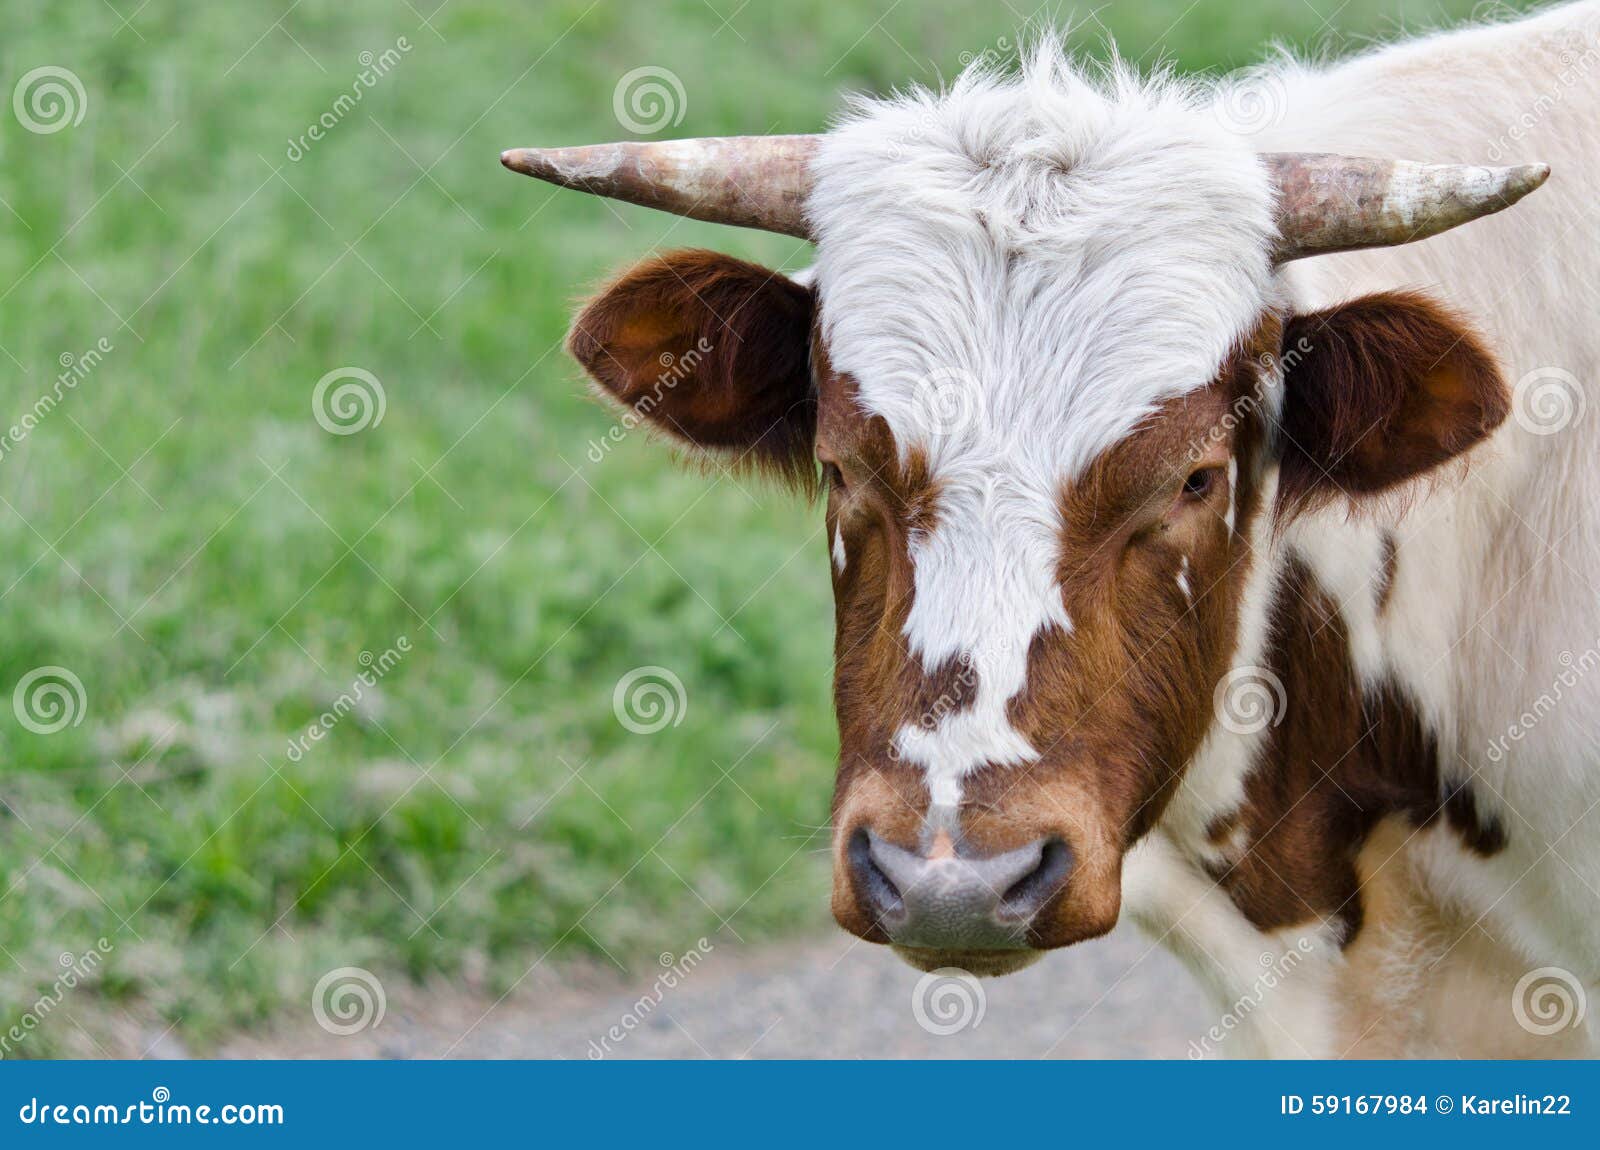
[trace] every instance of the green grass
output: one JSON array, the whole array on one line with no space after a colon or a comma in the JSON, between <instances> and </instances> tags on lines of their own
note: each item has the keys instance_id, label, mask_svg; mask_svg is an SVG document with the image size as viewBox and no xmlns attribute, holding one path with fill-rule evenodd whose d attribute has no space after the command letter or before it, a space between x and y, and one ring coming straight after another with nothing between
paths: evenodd
<instances>
[{"instance_id":1,"label":"green grass","mask_svg":"<svg viewBox=\"0 0 1600 1150\"><path fill-rule=\"evenodd\" d=\"M132 0L4 0L0 93L40 64L71 68L88 94L83 122L51 135L29 134L0 106L0 425L19 419L53 384L61 359L109 341L103 360L0 464L0 694L40 666L68 667L84 686L81 724L37 735L0 711L0 1034L56 976L61 953L114 947L93 987L72 992L62 1011L158 1013L194 1045L306 998L322 971L357 964L390 978L439 976L499 992L545 955L602 952L627 965L727 926L747 940L824 921L822 857L834 742L829 699L831 614L818 512L774 493L675 469L660 446L633 435L593 463L587 448L611 426L558 348L573 299L604 273L661 245L712 245L776 265L803 266L806 250L783 238L727 231L553 191L498 168L503 146L618 138L611 97L620 75L647 63L672 69L687 94L680 134L816 130L848 91L954 75L965 53L1008 50L1022 20L1004 4L811 1L736 8L735 0L512 4L449 0L426 27L410 5L347 0L247 5L149 5L121 27ZM1076 25L1075 41L1093 51L1109 28L1127 56L1210 69L1247 63L1270 36L1312 49L1466 13L1466 2L1245 0L1119 0ZM614 684L642 664L670 667L687 693L682 722L647 736L628 732L612 714ZM344 366L371 371L385 390L383 421L354 436L331 436L312 418L313 385ZM404 636L411 648L358 709L293 760L287 749L364 668ZM285 152L356 80L360 52L380 53L404 36L411 50L297 162ZM57 1014L17 1048L24 1055L86 1048L69 1018Z\"/></svg>"}]
</instances>

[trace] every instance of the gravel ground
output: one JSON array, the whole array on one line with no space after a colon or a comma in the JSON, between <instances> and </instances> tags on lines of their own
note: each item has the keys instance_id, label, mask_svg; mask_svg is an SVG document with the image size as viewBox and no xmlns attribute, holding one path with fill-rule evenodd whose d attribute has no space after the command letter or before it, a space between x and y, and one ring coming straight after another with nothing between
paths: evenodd
<instances>
[{"instance_id":1,"label":"gravel ground","mask_svg":"<svg viewBox=\"0 0 1600 1150\"><path fill-rule=\"evenodd\" d=\"M643 971L627 979L595 972L537 971L502 1003L442 989L389 993L380 1024L347 1037L328 1034L307 1014L267 1035L236 1039L217 1053L230 1057L573 1058L604 1056L627 1058L1033 1058L1179 1058L1213 1020L1192 980L1174 959L1126 926L1105 939L1057 952L1019 974L972 984L947 981L921 990L922 1026L913 1002L922 976L883 948L855 942L844 936L749 949L732 940L714 941L709 955L656 1001L656 972ZM613 1026L624 1036L618 1041L606 1038Z\"/></svg>"}]
</instances>

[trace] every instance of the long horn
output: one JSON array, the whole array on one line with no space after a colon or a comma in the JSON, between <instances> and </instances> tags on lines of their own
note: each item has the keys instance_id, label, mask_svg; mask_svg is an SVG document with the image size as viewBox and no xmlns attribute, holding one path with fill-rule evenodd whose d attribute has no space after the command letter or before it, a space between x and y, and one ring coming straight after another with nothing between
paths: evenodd
<instances>
[{"instance_id":1,"label":"long horn","mask_svg":"<svg viewBox=\"0 0 1600 1150\"><path fill-rule=\"evenodd\" d=\"M706 221L760 229L809 239L803 208L811 185L808 167L819 137L808 135L777 135L628 142L563 148L507 150L500 158L504 166L550 183Z\"/></svg>"},{"instance_id":2,"label":"long horn","mask_svg":"<svg viewBox=\"0 0 1600 1150\"><path fill-rule=\"evenodd\" d=\"M1551 172L1547 164L1532 164L1509 167L1435 165L1317 153L1271 153L1260 156L1276 183L1280 241L1275 256L1279 263L1314 255L1401 244L1426 238L1508 207L1543 184Z\"/></svg>"}]
</instances>

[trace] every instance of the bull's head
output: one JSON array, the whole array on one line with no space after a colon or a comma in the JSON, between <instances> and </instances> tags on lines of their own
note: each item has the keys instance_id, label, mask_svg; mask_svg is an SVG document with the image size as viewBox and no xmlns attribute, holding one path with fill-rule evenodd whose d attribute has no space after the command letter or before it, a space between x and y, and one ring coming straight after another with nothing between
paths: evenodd
<instances>
[{"instance_id":1,"label":"bull's head","mask_svg":"<svg viewBox=\"0 0 1600 1150\"><path fill-rule=\"evenodd\" d=\"M814 240L817 266L800 281L717 253L675 252L641 263L604 289L575 322L569 348L607 394L685 444L826 492L827 547L836 600L836 702L842 747L834 804L834 915L852 933L895 945L917 965L1012 970L1038 951L1105 933L1118 918L1123 854L1159 820L1197 749L1219 734L1213 703L1218 685L1253 644L1242 605L1272 534L1306 506L1386 492L1480 442L1505 416L1505 391L1491 356L1463 321L1420 294L1383 294L1299 314L1281 266L1303 256L1412 242L1505 207L1543 182L1543 166L1495 169L1251 150L1191 100L1125 81L1108 93L1047 62L1019 81L966 78L944 95L923 93L867 105L825 136L713 139L506 152L506 166L558 184L695 217Z\"/></svg>"}]
</instances>

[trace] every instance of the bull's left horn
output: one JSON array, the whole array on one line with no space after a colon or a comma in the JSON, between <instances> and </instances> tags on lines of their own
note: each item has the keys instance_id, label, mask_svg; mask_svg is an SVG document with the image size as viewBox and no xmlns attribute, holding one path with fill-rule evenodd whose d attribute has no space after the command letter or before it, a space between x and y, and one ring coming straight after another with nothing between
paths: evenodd
<instances>
[{"instance_id":1,"label":"bull's left horn","mask_svg":"<svg viewBox=\"0 0 1600 1150\"><path fill-rule=\"evenodd\" d=\"M810 134L687 139L542 149L513 149L502 153L501 162L510 169L562 186L706 221L759 229L809 239L803 208L810 188L809 164L819 138Z\"/></svg>"},{"instance_id":2,"label":"bull's left horn","mask_svg":"<svg viewBox=\"0 0 1600 1150\"><path fill-rule=\"evenodd\" d=\"M1279 263L1314 255L1402 244L1430 237L1472 220L1507 208L1544 183L1551 171L1546 164L1493 167L1462 165L1435 165L1317 153L1273 153L1260 156L1276 184L1279 244L1274 257Z\"/></svg>"}]
</instances>

